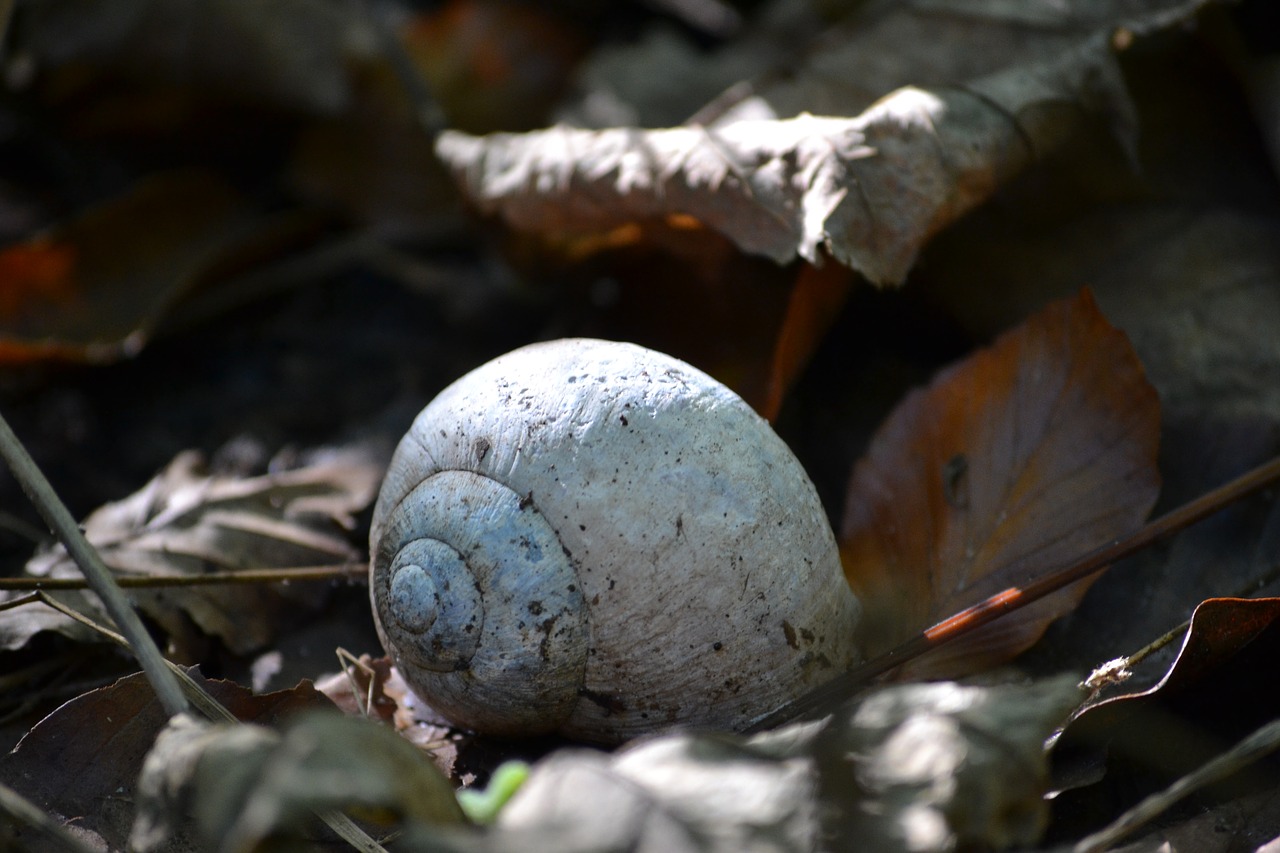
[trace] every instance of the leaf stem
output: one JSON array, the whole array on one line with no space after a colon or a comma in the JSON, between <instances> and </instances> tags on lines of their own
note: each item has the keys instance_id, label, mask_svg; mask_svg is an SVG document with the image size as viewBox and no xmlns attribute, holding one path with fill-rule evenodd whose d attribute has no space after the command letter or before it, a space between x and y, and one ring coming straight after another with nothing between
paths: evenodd
<instances>
[{"instance_id":1,"label":"leaf stem","mask_svg":"<svg viewBox=\"0 0 1280 853\"><path fill-rule=\"evenodd\" d=\"M97 553L84 536L76 522L12 430L4 417L0 413L0 453L28 497L84 574L90 588L98 595L111 618L128 640L130 650L137 658L167 714L171 716L187 710L188 704L177 681L170 672L160 651Z\"/></svg>"},{"instance_id":2,"label":"leaf stem","mask_svg":"<svg viewBox=\"0 0 1280 853\"><path fill-rule=\"evenodd\" d=\"M1062 567L1047 572L1025 586L1006 589L928 628L889 651L858 666L761 718L748 728L747 732L758 732L831 707L852 696L879 676L947 642L987 624L1003 615L1033 602L1103 569L1115 561L1133 555L1157 541L1182 530L1246 496L1280 480L1280 457L1276 457L1235 479L1204 494L1135 531L1093 551Z\"/></svg>"}]
</instances>

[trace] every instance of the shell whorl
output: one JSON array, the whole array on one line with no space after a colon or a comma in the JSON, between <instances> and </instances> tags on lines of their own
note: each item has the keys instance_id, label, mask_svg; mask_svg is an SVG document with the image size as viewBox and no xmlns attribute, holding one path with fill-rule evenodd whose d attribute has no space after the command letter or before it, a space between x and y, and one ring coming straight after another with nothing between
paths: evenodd
<instances>
[{"instance_id":1,"label":"shell whorl","mask_svg":"<svg viewBox=\"0 0 1280 853\"><path fill-rule=\"evenodd\" d=\"M372 590L375 612L385 614L379 629L392 656L417 668L415 678L441 712L450 715L452 703L464 701L469 710L490 700L494 719L482 721L487 728L516 734L552 730L573 710L587 655L586 611L576 574L553 529L529 501L497 481L474 472L453 470L434 473L406 494L393 511L374 558Z\"/></svg>"}]
</instances>

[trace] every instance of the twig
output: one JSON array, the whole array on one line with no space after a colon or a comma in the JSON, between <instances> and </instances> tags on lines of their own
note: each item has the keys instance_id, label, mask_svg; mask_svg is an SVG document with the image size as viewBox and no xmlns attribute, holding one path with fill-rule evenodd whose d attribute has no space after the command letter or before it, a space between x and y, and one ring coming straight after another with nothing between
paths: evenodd
<instances>
[{"instance_id":1,"label":"twig","mask_svg":"<svg viewBox=\"0 0 1280 853\"><path fill-rule=\"evenodd\" d=\"M1075 845L1073 853L1096 853L1113 845L1122 838L1168 809L1193 792L1227 777L1280 748L1280 720L1273 720L1255 731L1226 752L1214 758L1195 770L1179 779L1162 791L1147 797L1102 830L1087 837Z\"/></svg>"},{"instance_id":2,"label":"twig","mask_svg":"<svg viewBox=\"0 0 1280 853\"><path fill-rule=\"evenodd\" d=\"M74 853L92 853L95 849L86 844L34 804L6 785L0 782L0 813L6 814L15 821L35 829L56 845L56 849L70 851Z\"/></svg>"},{"instance_id":3,"label":"twig","mask_svg":"<svg viewBox=\"0 0 1280 853\"><path fill-rule=\"evenodd\" d=\"M15 435L4 417L0 414L0 452L26 494L84 574L89 586L100 598L108 613L127 639L130 650L138 660L167 714L171 716L187 709L188 705L177 681L170 672L162 655L94 548L88 542L65 506Z\"/></svg>"},{"instance_id":4,"label":"twig","mask_svg":"<svg viewBox=\"0 0 1280 853\"><path fill-rule=\"evenodd\" d=\"M336 565L224 571L190 575L115 576L116 583L123 588L153 588L212 585L260 584L282 582L348 580L365 578L369 568L364 562L351 562ZM55 578L20 577L16 578L0 578L0 590L73 590L87 588L86 580L77 578Z\"/></svg>"},{"instance_id":5,"label":"twig","mask_svg":"<svg viewBox=\"0 0 1280 853\"><path fill-rule=\"evenodd\" d=\"M835 705L851 696L881 675L958 637L971 632L1006 614L1102 570L1112 563L1136 553L1157 541L1184 529L1242 498L1280 480L1280 457L1276 457L1241 476L1197 498L1139 529L1064 566L1050 571L1023 587L1011 587L934 625L887 652L853 669L761 718L748 728L747 732L758 732Z\"/></svg>"}]
</instances>

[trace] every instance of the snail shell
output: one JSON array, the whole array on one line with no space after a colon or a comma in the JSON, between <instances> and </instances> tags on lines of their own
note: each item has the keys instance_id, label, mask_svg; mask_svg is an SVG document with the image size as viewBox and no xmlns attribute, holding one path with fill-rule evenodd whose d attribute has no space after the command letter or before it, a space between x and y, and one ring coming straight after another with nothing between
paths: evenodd
<instances>
[{"instance_id":1,"label":"snail shell","mask_svg":"<svg viewBox=\"0 0 1280 853\"><path fill-rule=\"evenodd\" d=\"M853 637L860 609L842 574L833 534L812 483L781 438L735 393L683 361L631 344L573 338L531 345L497 358L454 382L422 411L396 450L374 511L371 534L371 596L380 638L408 682L435 709L459 726L497 735L559 734L607 744L676 724L736 729L848 668L858 658Z\"/></svg>"}]
</instances>

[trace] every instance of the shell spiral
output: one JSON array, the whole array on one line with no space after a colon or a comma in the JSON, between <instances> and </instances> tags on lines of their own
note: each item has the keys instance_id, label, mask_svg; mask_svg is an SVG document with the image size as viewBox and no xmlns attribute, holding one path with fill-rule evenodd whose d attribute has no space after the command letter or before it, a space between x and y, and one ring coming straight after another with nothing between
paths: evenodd
<instances>
[{"instance_id":1,"label":"shell spiral","mask_svg":"<svg viewBox=\"0 0 1280 853\"><path fill-rule=\"evenodd\" d=\"M409 683L434 709L461 726L497 735L561 734L590 741L614 742L675 724L737 729L850 666L858 658L853 638L860 609L842 574L834 538L815 489L786 446L737 394L678 359L630 344L572 338L524 347L481 366L446 388L421 412L395 453L374 511L371 533L371 595L379 636Z\"/></svg>"}]
</instances>

